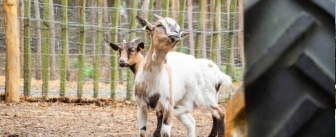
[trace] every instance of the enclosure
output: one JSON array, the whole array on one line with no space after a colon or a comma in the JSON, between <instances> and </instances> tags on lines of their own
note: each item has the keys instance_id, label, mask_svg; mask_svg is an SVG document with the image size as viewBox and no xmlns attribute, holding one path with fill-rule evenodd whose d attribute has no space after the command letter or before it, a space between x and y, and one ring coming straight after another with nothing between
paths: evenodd
<instances>
[{"instance_id":1,"label":"enclosure","mask_svg":"<svg viewBox=\"0 0 336 137\"><path fill-rule=\"evenodd\" d=\"M153 13L174 18L180 25L183 30L192 34L177 45L176 50L182 52L194 55L198 58L208 58L216 62L224 72L232 77L239 84L242 79L244 60L242 36L242 26L238 19L243 17L238 10L238 0L198 1L165 1L145 0L137 2L129 1L104 1L83 0L69 1L67 6L59 0L50 1L26 0L21 0L19 10L20 31L21 77L20 94L35 97L81 97L108 98L120 100L132 100L133 84L133 75L128 68L120 68L117 63L118 53L110 50L109 42L121 44L123 39L129 41L135 38L141 38L146 44L147 50L149 46L148 37L135 21L135 15L139 15L153 22ZM0 62L5 62L5 54L6 48L5 44L3 19L1 13L0 46ZM4 93L4 81L5 63L0 63L0 93ZM145 49L143 55L147 54Z\"/></svg>"},{"instance_id":2,"label":"enclosure","mask_svg":"<svg viewBox=\"0 0 336 137\"><path fill-rule=\"evenodd\" d=\"M119 54L110 49L109 42L121 44L123 39L129 41L135 38L141 38L145 43L145 50L141 53L145 55L149 45L149 37L135 21L135 14L154 22L153 13L174 18L184 31L190 32L190 36L179 42L176 47L176 51L193 55L198 58L207 58L212 60L227 74L233 78L232 93L242 84L245 63L243 50L242 0L168 0L164 1L152 0L76 0L72 1L62 0L18 0L18 5L20 38L20 87L19 91L21 98L20 103L15 105L0 103L0 136L80 136L137 136L136 106L133 101L133 75L129 69L119 67L117 61ZM0 7L0 95L5 93L5 73L6 49L3 11ZM210 132L211 124L211 116L209 112L199 107L193 113L197 122L197 136L207 136ZM173 136L183 136L187 133L182 125L174 118ZM223 109L232 94L220 92L220 105ZM151 112L149 122L149 133L155 128L155 114ZM3 0L0 0L0 4L2 8Z\"/></svg>"}]
</instances>

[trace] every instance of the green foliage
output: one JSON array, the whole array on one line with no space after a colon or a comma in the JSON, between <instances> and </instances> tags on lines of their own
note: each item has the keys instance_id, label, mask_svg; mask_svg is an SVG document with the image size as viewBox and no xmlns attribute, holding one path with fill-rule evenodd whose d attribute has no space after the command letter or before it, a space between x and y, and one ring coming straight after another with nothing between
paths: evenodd
<instances>
[{"instance_id":1,"label":"green foliage","mask_svg":"<svg viewBox=\"0 0 336 137\"><path fill-rule=\"evenodd\" d=\"M93 78L94 70L94 68L91 64L85 63L83 71L84 71L84 76L86 77Z\"/></svg>"},{"instance_id":2,"label":"green foliage","mask_svg":"<svg viewBox=\"0 0 336 137\"><path fill-rule=\"evenodd\" d=\"M89 64L90 63L85 63L83 68L81 69L83 69L84 77L87 78L93 78L94 70L94 69L93 65ZM74 67L78 67L79 62L78 59L79 58L73 58L71 62L71 66Z\"/></svg>"},{"instance_id":3,"label":"green foliage","mask_svg":"<svg viewBox=\"0 0 336 137\"><path fill-rule=\"evenodd\" d=\"M232 76L228 74L227 75L231 76L234 81L241 80L243 79L243 75L244 73L242 69L242 67L236 67L233 69L235 69L234 73L235 72L234 76ZM225 65L221 65L220 68L223 73L225 73L227 69L227 66Z\"/></svg>"}]
</instances>

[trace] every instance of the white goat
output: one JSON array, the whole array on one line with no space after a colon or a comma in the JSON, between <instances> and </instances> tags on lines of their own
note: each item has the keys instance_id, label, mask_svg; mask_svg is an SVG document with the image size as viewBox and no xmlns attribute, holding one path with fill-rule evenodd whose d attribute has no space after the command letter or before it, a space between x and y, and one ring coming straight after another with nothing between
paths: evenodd
<instances>
[{"instance_id":1,"label":"white goat","mask_svg":"<svg viewBox=\"0 0 336 137\"><path fill-rule=\"evenodd\" d=\"M218 91L220 86L228 89L225 90L230 90L231 81L230 77L222 73L216 64L210 60L204 59L197 59L197 63L198 62L203 72L203 76L207 85L203 88L210 88L211 93L204 97L203 92L199 92L197 96L201 97L198 102L202 103L196 103L200 106L208 106L214 103L218 102ZM144 43L139 40L141 39L133 39L132 41L126 42L124 39L122 46L117 45L112 43L110 43L111 48L116 51L119 51L120 56L119 57L119 65L122 67L129 67L135 75L137 72L139 65L144 58L140 51L140 50L144 48ZM158 110L157 115L157 127L153 135L155 137L160 137L160 130L162 123L162 112ZM209 136L217 136L217 130L224 127L218 127L221 121L218 121L213 114L213 126L211 132ZM211 97L204 100L203 98L208 96L212 96ZM210 98L213 103L207 102Z\"/></svg>"},{"instance_id":2,"label":"white goat","mask_svg":"<svg viewBox=\"0 0 336 137\"><path fill-rule=\"evenodd\" d=\"M136 100L138 104L138 118L139 122L140 136L147 136L146 130L147 114L147 109L162 110L163 112L163 124L161 128L161 136L170 136L172 113L187 127L188 132L188 136L195 136L195 119L189 114L195 106L202 106L210 110L214 119L218 121L214 123L210 136L215 136L219 130L219 135L224 134L224 115L219 108L217 102L217 91L220 85L219 82L227 83L226 87L231 84L231 79L221 72L212 61L206 60L200 60L198 61L192 56L181 53L171 52L178 41L185 33L179 31L179 27L173 19L169 18L164 18L154 15L155 17L159 19L153 26L147 21L137 16L139 23L150 32L152 39L151 47L145 58L141 63L135 78L135 88ZM205 83L215 83L213 84L209 84L205 85ZM217 124L220 127L214 128Z\"/></svg>"}]
</instances>

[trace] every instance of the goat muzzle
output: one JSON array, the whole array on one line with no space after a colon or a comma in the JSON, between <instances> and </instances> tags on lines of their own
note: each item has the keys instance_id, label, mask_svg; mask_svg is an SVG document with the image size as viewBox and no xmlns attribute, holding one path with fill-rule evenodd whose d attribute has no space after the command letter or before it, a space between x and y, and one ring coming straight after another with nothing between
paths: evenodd
<instances>
[{"instance_id":1,"label":"goat muzzle","mask_svg":"<svg viewBox=\"0 0 336 137\"><path fill-rule=\"evenodd\" d=\"M169 35L168 38L169 38L171 42L178 42L179 41L181 37L177 35Z\"/></svg>"}]
</instances>

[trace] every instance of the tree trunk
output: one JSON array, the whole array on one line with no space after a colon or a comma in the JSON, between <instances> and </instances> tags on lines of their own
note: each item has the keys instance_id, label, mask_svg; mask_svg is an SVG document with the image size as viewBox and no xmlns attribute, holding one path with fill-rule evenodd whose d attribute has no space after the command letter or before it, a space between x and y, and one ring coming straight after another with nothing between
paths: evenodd
<instances>
[{"instance_id":1,"label":"tree trunk","mask_svg":"<svg viewBox=\"0 0 336 137\"><path fill-rule=\"evenodd\" d=\"M24 96L30 96L31 77L31 42L30 37L31 39L30 32L30 28L31 24L30 20L31 14L31 2L29 1L25 1L24 6L25 4L24 21L24 68Z\"/></svg>"},{"instance_id":2,"label":"tree trunk","mask_svg":"<svg viewBox=\"0 0 336 137\"><path fill-rule=\"evenodd\" d=\"M102 16L103 0L98 0L97 3L98 10L97 25L97 33L96 38L97 36L96 43L95 53L94 68L94 92L93 97L96 98L98 97L99 91L99 86L100 70L101 52L102 34Z\"/></svg>"},{"instance_id":3,"label":"tree trunk","mask_svg":"<svg viewBox=\"0 0 336 137\"><path fill-rule=\"evenodd\" d=\"M110 58L111 64L111 79L110 83L111 87L111 98L115 100L117 87L118 81L117 83L118 77L118 65L117 61L118 57L118 52L117 52L112 49L111 50L111 60ZM115 0L113 5L114 9L111 14L112 16L112 26L113 28L111 32L112 32L111 37L111 42L118 43L118 29L120 12L119 7L120 9L120 0Z\"/></svg>"},{"instance_id":4,"label":"tree trunk","mask_svg":"<svg viewBox=\"0 0 336 137\"><path fill-rule=\"evenodd\" d=\"M36 29L36 45L35 62L35 77L37 80L41 80L41 29ZM40 15L39 5L39 1L38 0L34 0L34 9L36 21L36 26L37 28L41 28Z\"/></svg>"},{"instance_id":5,"label":"tree trunk","mask_svg":"<svg viewBox=\"0 0 336 137\"><path fill-rule=\"evenodd\" d=\"M10 102L19 102L19 89L20 67L20 63L19 36L19 27L18 14L17 9L18 11L18 5L17 0L6 0L4 1L3 2L3 7L5 27L6 53L6 72L5 93L5 101L9 103Z\"/></svg>"},{"instance_id":6,"label":"tree trunk","mask_svg":"<svg viewBox=\"0 0 336 137\"><path fill-rule=\"evenodd\" d=\"M49 17L49 0L43 0L44 5L43 10L43 21L42 44L42 83L42 97L45 98L47 97L48 93L49 74L49 36L49 26L50 24L48 23Z\"/></svg>"},{"instance_id":7,"label":"tree trunk","mask_svg":"<svg viewBox=\"0 0 336 137\"><path fill-rule=\"evenodd\" d=\"M50 76L50 80L54 80L56 79L56 75L55 66L56 65L55 58L55 28L54 17L54 13L53 0L49 0L49 32L50 36L49 34L50 42L49 40L50 48Z\"/></svg>"},{"instance_id":8,"label":"tree trunk","mask_svg":"<svg viewBox=\"0 0 336 137\"><path fill-rule=\"evenodd\" d=\"M183 30L184 30L184 26L185 14L185 9L186 1L188 0L180 0L179 3L179 9L178 24L180 25L180 29ZM178 43L178 47L177 51L183 52L185 53L187 52L183 51L183 40L182 40Z\"/></svg>"},{"instance_id":9,"label":"tree trunk","mask_svg":"<svg viewBox=\"0 0 336 137\"><path fill-rule=\"evenodd\" d=\"M79 49L78 66L78 81L77 92L77 96L78 98L82 98L83 92L84 74L84 69L85 57L84 59L85 52L86 38L86 34L85 21L86 23L85 16L86 16L85 12L86 4L86 0L81 0L80 3L81 7L82 6L80 10L81 17L80 18L80 44Z\"/></svg>"},{"instance_id":10,"label":"tree trunk","mask_svg":"<svg viewBox=\"0 0 336 137\"><path fill-rule=\"evenodd\" d=\"M194 39L194 35L192 29L193 31L192 15L193 7L192 0L188 0L188 28L190 32L189 33L189 37L190 53L191 55L195 56L195 46Z\"/></svg>"},{"instance_id":11,"label":"tree trunk","mask_svg":"<svg viewBox=\"0 0 336 137\"><path fill-rule=\"evenodd\" d=\"M60 76L60 96L65 96L66 88L65 89L66 79L67 70L68 60L68 54L67 56L68 50L68 25L67 27L68 21L68 11L67 13L68 0L62 0L62 55L61 59Z\"/></svg>"}]
</instances>

